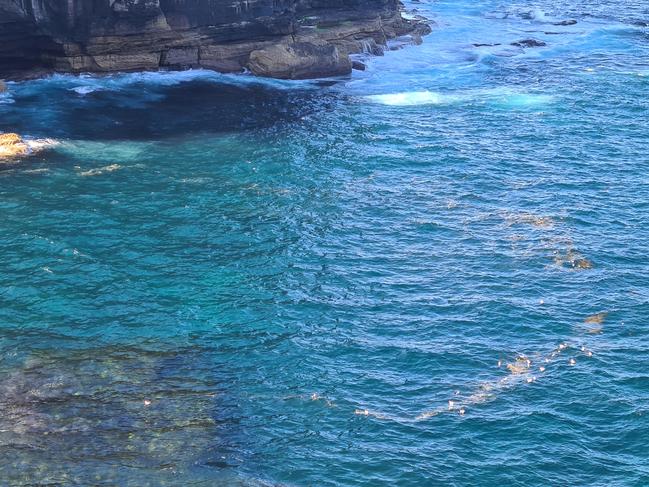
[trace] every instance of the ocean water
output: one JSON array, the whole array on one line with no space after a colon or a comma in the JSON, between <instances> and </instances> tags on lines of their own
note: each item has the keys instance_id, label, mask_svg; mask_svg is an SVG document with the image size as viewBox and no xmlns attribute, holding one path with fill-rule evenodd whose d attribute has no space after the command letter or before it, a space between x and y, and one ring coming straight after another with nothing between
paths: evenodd
<instances>
[{"instance_id":1,"label":"ocean water","mask_svg":"<svg viewBox=\"0 0 649 487\"><path fill-rule=\"evenodd\" d=\"M388 52L348 79L313 82L279 82L202 71L51 78L9 85L10 93L0 96L0 131L15 131L35 140L52 139L47 149L0 171L0 485L240 485L244 486L649 485L649 154L649 7L642 1L423 1L406 5L437 23L423 45ZM510 45L529 38L546 45L530 48Z\"/></svg>"}]
</instances>

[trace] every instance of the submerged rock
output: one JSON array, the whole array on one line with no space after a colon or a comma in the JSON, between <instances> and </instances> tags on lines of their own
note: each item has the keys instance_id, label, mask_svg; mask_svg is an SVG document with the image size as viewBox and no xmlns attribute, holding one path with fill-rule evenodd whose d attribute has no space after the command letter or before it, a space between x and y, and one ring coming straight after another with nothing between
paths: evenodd
<instances>
[{"instance_id":1,"label":"submerged rock","mask_svg":"<svg viewBox=\"0 0 649 487\"><path fill-rule=\"evenodd\" d=\"M577 21L575 20L566 20L558 22L552 24L554 25L559 26L569 26L577 24Z\"/></svg>"},{"instance_id":2,"label":"submerged rock","mask_svg":"<svg viewBox=\"0 0 649 487\"><path fill-rule=\"evenodd\" d=\"M592 262L590 260L583 258L576 258L572 263L572 267L579 270L586 270L591 269L594 267Z\"/></svg>"},{"instance_id":3,"label":"submerged rock","mask_svg":"<svg viewBox=\"0 0 649 487\"><path fill-rule=\"evenodd\" d=\"M578 252L571 248L569 248L565 254L557 252L554 259L556 265L566 268L578 271L594 269L593 262L579 254Z\"/></svg>"},{"instance_id":4,"label":"submerged rock","mask_svg":"<svg viewBox=\"0 0 649 487\"><path fill-rule=\"evenodd\" d=\"M228 428L227 405L217 408L220 403L214 381L207 378L208 363L200 353L158 350L154 352L114 346L97 349L76 348L72 354L40 351L28 357L24 362L0 369L0 441L7 452L2 461L2 485L24 485L27 479L43 478L65 479L64 474L77 471L75 481L57 482L56 485L121 485L120 481L98 482L93 468L87 473L89 458L104 462L117 458L127 458L131 467L150 468L152 472L174 469L180 474L204 459L203 452L219 450L219 458L228 456L228 444L217 435ZM176 482L167 484L158 479L134 484L136 485L183 485ZM200 372L192 380L183 376L190 367ZM217 431L215 410L221 414ZM51 461L51 456L64 451L55 462Z\"/></svg>"},{"instance_id":5,"label":"submerged rock","mask_svg":"<svg viewBox=\"0 0 649 487\"><path fill-rule=\"evenodd\" d=\"M608 312L602 312L589 316L584 320L584 323L587 327L587 333L592 334L600 334L602 331L604 323L608 315Z\"/></svg>"},{"instance_id":6,"label":"submerged rock","mask_svg":"<svg viewBox=\"0 0 649 487\"><path fill-rule=\"evenodd\" d=\"M30 151L29 147L18 134L12 133L0 134L0 161L3 159L8 159L28 155Z\"/></svg>"}]
</instances>

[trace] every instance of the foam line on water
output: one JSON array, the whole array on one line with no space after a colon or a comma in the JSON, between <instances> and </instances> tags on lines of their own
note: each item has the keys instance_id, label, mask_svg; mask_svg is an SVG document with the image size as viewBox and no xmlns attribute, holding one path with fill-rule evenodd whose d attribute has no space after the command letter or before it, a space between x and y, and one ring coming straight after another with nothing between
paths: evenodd
<instances>
[{"instance_id":1,"label":"foam line on water","mask_svg":"<svg viewBox=\"0 0 649 487\"><path fill-rule=\"evenodd\" d=\"M415 91L411 92L406 92L375 95L370 95L365 98L371 102L384 105L393 106L408 106L431 105L437 105L449 103L456 101L456 98L436 92L426 91Z\"/></svg>"},{"instance_id":2,"label":"foam line on water","mask_svg":"<svg viewBox=\"0 0 649 487\"><path fill-rule=\"evenodd\" d=\"M451 93L447 94L431 91L415 91L368 95L362 98L368 102L381 105L402 107L432 105L444 105L462 103L486 103L500 107L519 108L540 106L550 104L555 101L555 96L539 93L517 92L505 89L491 89L489 90L476 90L463 93Z\"/></svg>"},{"instance_id":3,"label":"foam line on water","mask_svg":"<svg viewBox=\"0 0 649 487\"><path fill-rule=\"evenodd\" d=\"M0 93L0 105L3 104L10 104L15 103L15 101L10 92L3 92L5 93Z\"/></svg>"},{"instance_id":4,"label":"foam line on water","mask_svg":"<svg viewBox=\"0 0 649 487\"><path fill-rule=\"evenodd\" d=\"M245 86L250 85L261 85L280 90L307 89L318 89L318 84L312 80L280 80L256 77L248 74L225 74L203 69L194 69L183 71L171 71L124 73L119 73L106 75L86 74L77 75L67 74L56 74L42 79L13 83L12 91L27 94L49 88L66 89L79 95L84 96L97 91L116 91L128 89L142 85L154 87L169 87L196 81ZM4 98L0 98L1 103Z\"/></svg>"},{"instance_id":5,"label":"foam line on water","mask_svg":"<svg viewBox=\"0 0 649 487\"><path fill-rule=\"evenodd\" d=\"M466 414L470 408L493 402L503 394L525 385L530 385L548 374L549 368L556 369L562 363L570 367L577 365L578 355L589 358L593 357L593 351L583 343L583 332L578 335L574 336L568 341L563 342L544 355L538 354L534 356L519 355L512 362L505 364L499 360L497 368L505 368L509 373L491 381L482 382L471 392L467 395L457 391L452 399L448 400L446 405L423 411L416 416L398 415L366 408L356 408L354 414L359 416L372 417L379 420L385 420L403 423L410 423L428 420L443 414L458 414L462 416Z\"/></svg>"},{"instance_id":6,"label":"foam line on water","mask_svg":"<svg viewBox=\"0 0 649 487\"><path fill-rule=\"evenodd\" d=\"M578 365L581 358L592 358L594 354L592 347L594 341L589 338L601 334L609 313L608 311L601 311L585 318L582 322L575 325L572 335L545 353L519 354L511 361L498 360L496 367L500 370L506 371L504 375L479 384L467 393L457 390L447 404L423 411L416 416L396 415L367 408L356 409L353 414L383 420L387 420L405 423L423 421L445 414L458 414L463 416L472 408L493 402L501 396L522 386L534 384L562 366L572 367ZM558 224L553 218L529 213L511 214L507 212L504 216L507 226L518 225L529 225L546 232L554 233ZM564 257L562 252L560 266L565 269L586 270L592 269L592 264L586 259L579 256L571 247L566 251L570 258ZM572 260L571 265L565 267L563 259ZM575 266L576 261L588 263L588 265ZM543 305L545 301L541 300L538 304Z\"/></svg>"}]
</instances>

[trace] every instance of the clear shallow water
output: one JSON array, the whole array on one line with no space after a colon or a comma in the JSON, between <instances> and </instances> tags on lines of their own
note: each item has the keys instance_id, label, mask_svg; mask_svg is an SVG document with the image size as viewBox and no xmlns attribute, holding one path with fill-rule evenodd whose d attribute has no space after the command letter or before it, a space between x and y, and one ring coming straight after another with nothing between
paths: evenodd
<instances>
[{"instance_id":1,"label":"clear shallow water","mask_svg":"<svg viewBox=\"0 0 649 487\"><path fill-rule=\"evenodd\" d=\"M0 352L0 476L6 484L183 485L643 485L649 482L648 274L649 206L647 103L649 92L649 11L641 2L553 3L448 2L415 5L439 24L425 44L373 59L366 71L337 84L267 82L202 72L51 79L11 85L11 94L0 99L0 129L59 140L57 147L0 171ZM548 45L524 50L507 44L531 37ZM579 21L575 26L552 25L567 18Z\"/></svg>"}]
</instances>

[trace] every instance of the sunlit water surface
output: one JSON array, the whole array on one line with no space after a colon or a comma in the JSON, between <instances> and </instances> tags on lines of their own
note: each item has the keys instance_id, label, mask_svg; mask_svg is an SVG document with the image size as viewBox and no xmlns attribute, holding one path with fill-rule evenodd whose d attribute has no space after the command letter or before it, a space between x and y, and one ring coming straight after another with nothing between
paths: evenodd
<instances>
[{"instance_id":1,"label":"sunlit water surface","mask_svg":"<svg viewBox=\"0 0 649 487\"><path fill-rule=\"evenodd\" d=\"M117 75L103 78L62 76L14 85L0 99L0 129L59 144L0 170L0 483L15 485L413 485L649 485L649 259L649 104L649 6L638 0L516 2L445 0L407 5L438 24L422 46L406 48L369 61L368 70L336 83L279 82L201 72Z\"/></svg>"}]
</instances>

